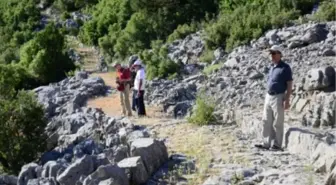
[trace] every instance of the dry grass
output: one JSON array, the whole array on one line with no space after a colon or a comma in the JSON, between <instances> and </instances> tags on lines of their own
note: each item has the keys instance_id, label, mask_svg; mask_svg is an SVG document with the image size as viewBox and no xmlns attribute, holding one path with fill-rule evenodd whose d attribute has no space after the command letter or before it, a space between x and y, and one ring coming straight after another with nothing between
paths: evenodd
<instances>
[{"instance_id":1,"label":"dry grass","mask_svg":"<svg viewBox=\"0 0 336 185\"><path fill-rule=\"evenodd\" d=\"M166 144L168 149L169 154L183 154L195 160L196 162L196 172L194 173L184 175L177 173L187 179L190 185L198 185L203 183L205 179L212 175L216 175L220 172L220 168L216 168L212 167L213 164L226 163L231 163L248 164L248 162L244 156L238 154L245 149L236 147L236 141L235 137L232 133L232 129L219 126L217 126L213 129L207 126L202 127L184 122L177 124L175 120L170 119L164 116L158 107L147 106L146 108L149 116L144 118L131 117L130 120L137 124L149 127L153 133L155 133L154 137L166 138L167 142ZM106 97L100 97L89 101L88 106L100 108L109 116L120 116L121 110L120 102L118 94L113 94ZM115 87L115 73L111 72L112 73L103 73L93 74L93 76L98 76L102 77L107 85Z\"/></svg>"},{"instance_id":2,"label":"dry grass","mask_svg":"<svg viewBox=\"0 0 336 185\"><path fill-rule=\"evenodd\" d=\"M210 127L201 127L186 123L178 124L166 126L162 126L155 128L155 132L158 133L157 137L167 139L167 146L170 154L179 154L181 153L196 160L196 173L182 176L187 178L190 185L195 185L202 184L208 176L216 175L220 172L220 168L216 168L212 167L213 164L226 163L233 163L246 165L248 166L249 162L243 155L239 155L240 152L244 152L244 148L238 148L235 146L236 140L234 136L230 133L230 129L225 129L225 127L215 129L215 131L211 130Z\"/></svg>"}]
</instances>

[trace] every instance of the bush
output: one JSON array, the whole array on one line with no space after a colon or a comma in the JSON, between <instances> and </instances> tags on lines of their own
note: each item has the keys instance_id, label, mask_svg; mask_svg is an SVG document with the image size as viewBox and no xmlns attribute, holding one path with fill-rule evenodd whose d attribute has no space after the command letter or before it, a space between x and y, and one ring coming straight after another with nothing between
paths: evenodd
<instances>
[{"instance_id":1,"label":"bush","mask_svg":"<svg viewBox=\"0 0 336 185\"><path fill-rule=\"evenodd\" d=\"M169 35L171 35L170 39L182 37L196 30L196 25L192 22L196 22L205 18L205 16L208 12L217 13L217 2L214 0L200 0L170 1L165 0L155 1L141 0L128 1L116 0L112 1L108 0L103 0L98 3L93 12L93 19L90 21L84 24L80 31L80 39L87 44L98 44L99 39L108 35L108 38L104 38L103 46L113 45L113 52L110 51L105 53L111 53L122 58L130 54L138 53L150 48L151 42L155 40L167 40ZM176 32L173 31L178 28ZM185 25L179 27L179 25Z\"/></svg>"},{"instance_id":2,"label":"bush","mask_svg":"<svg viewBox=\"0 0 336 185\"><path fill-rule=\"evenodd\" d=\"M37 103L33 95L23 91L20 91L17 95L13 95L13 98L4 98L0 97L0 152L0 164L5 172L17 174L20 170L21 166L36 159L38 157L39 153L45 151L46 147L46 138L44 131L47 122L44 117L44 112L42 106Z\"/></svg>"},{"instance_id":3,"label":"bush","mask_svg":"<svg viewBox=\"0 0 336 185\"><path fill-rule=\"evenodd\" d=\"M336 13L335 2L334 0L331 0L322 2L321 3L315 15L314 14L314 19L318 21L331 21L336 20Z\"/></svg>"},{"instance_id":4,"label":"bush","mask_svg":"<svg viewBox=\"0 0 336 185\"><path fill-rule=\"evenodd\" d=\"M205 49L207 50L203 51L200 57L200 60L201 62L210 63L215 59L214 55L214 51L209 49Z\"/></svg>"},{"instance_id":5,"label":"bush","mask_svg":"<svg viewBox=\"0 0 336 185\"><path fill-rule=\"evenodd\" d=\"M75 11L86 6L97 4L98 0L84 0L86 1L80 0L70 0L72 1L66 0L56 0L55 3L56 6L63 11Z\"/></svg>"},{"instance_id":6,"label":"bush","mask_svg":"<svg viewBox=\"0 0 336 185\"><path fill-rule=\"evenodd\" d=\"M203 69L203 73L206 75L209 75L214 72L218 70L222 67L223 67L224 63L219 63L221 64L210 65L206 67Z\"/></svg>"},{"instance_id":7,"label":"bush","mask_svg":"<svg viewBox=\"0 0 336 185\"><path fill-rule=\"evenodd\" d=\"M251 40L259 37L265 32L270 29L281 27L290 23L290 21L295 19L311 10L315 2L311 0L295 0L291 1L285 0L277 0L265 1L251 0L247 1L237 0L234 1L226 0L221 2L221 13L216 22L213 22L206 27L206 31L207 35L206 40L207 49L214 49L218 47L222 47L229 51L233 48L247 43Z\"/></svg>"},{"instance_id":8,"label":"bush","mask_svg":"<svg viewBox=\"0 0 336 185\"><path fill-rule=\"evenodd\" d=\"M184 38L185 37L190 34L195 32L198 31L198 27L196 23L192 23L190 24L186 24L180 25L175 29L173 33L169 35L167 40L168 42L172 42L178 39Z\"/></svg>"},{"instance_id":9,"label":"bush","mask_svg":"<svg viewBox=\"0 0 336 185\"><path fill-rule=\"evenodd\" d=\"M159 40L157 41L153 41L151 45L152 45L153 50L152 51L146 50L142 52L140 56L143 60L146 65L146 71L147 77L150 81L156 77L161 78L165 78L169 77L169 79L172 79L180 74L181 65L174 62L166 57L167 55L167 50L166 46L163 45L163 41Z\"/></svg>"},{"instance_id":10,"label":"bush","mask_svg":"<svg viewBox=\"0 0 336 185\"><path fill-rule=\"evenodd\" d=\"M11 93L23 89L29 89L34 88L38 86L37 82L31 74L24 68L22 66L13 64L7 65L0 64L0 97L7 98L12 98L10 97L14 94Z\"/></svg>"},{"instance_id":11,"label":"bush","mask_svg":"<svg viewBox=\"0 0 336 185\"><path fill-rule=\"evenodd\" d=\"M71 15L67 12L63 12L61 15L61 19L64 20L71 18Z\"/></svg>"},{"instance_id":12,"label":"bush","mask_svg":"<svg viewBox=\"0 0 336 185\"><path fill-rule=\"evenodd\" d=\"M65 52L64 36L61 33L55 26L54 24L49 24L45 29L37 34L36 37L24 45L21 51L20 56L20 64L26 67L29 71L32 74L43 84L59 81L66 77L66 73L76 67L69 57Z\"/></svg>"},{"instance_id":13,"label":"bush","mask_svg":"<svg viewBox=\"0 0 336 185\"><path fill-rule=\"evenodd\" d=\"M206 95L204 91L200 91L197 96L196 103L196 104L193 109L192 115L188 119L189 122L194 124L201 125L208 125L216 121L214 114L215 108L215 102L211 97Z\"/></svg>"}]
</instances>

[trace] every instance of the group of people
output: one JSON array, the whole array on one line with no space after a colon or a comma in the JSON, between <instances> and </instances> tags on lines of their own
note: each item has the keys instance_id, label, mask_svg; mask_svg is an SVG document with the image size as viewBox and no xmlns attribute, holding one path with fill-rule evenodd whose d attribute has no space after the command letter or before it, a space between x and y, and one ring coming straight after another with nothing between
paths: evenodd
<instances>
[{"instance_id":1,"label":"group of people","mask_svg":"<svg viewBox=\"0 0 336 185\"><path fill-rule=\"evenodd\" d=\"M146 112L145 108L144 99L146 76L145 72L144 67L141 60L137 57L132 56L129 61L129 66L123 66L119 63L115 63L113 66L117 72L116 82L118 86L116 87L120 93L120 100L122 108L122 114L125 116L132 116L132 110L136 112L139 117L146 116ZM131 89L133 89L132 102L132 107L129 99L130 95Z\"/></svg>"},{"instance_id":2,"label":"group of people","mask_svg":"<svg viewBox=\"0 0 336 185\"><path fill-rule=\"evenodd\" d=\"M274 45L269 51L272 63L272 66L267 79L267 90L263 113L263 142L254 146L264 149L282 150L284 126L284 111L290 107L290 98L292 91L292 80L293 82L291 67L282 60L282 47ZM137 112L139 116L145 116L146 114L144 102L145 84L145 71L143 66L141 60L136 57L132 59L132 56L128 67L122 67L119 62L114 65L118 72L117 83L119 84L118 89L120 92L120 97L124 115L132 116L132 112L133 110ZM132 111L130 104L129 97L129 92L133 86L133 93ZM132 80L132 73L133 75L134 83Z\"/></svg>"}]
</instances>

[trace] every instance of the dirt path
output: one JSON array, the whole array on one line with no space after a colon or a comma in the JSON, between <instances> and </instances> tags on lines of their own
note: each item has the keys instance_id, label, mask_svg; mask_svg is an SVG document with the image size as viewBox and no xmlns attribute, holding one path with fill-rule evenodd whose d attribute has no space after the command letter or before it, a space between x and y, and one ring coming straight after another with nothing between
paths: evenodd
<instances>
[{"instance_id":1,"label":"dirt path","mask_svg":"<svg viewBox=\"0 0 336 185\"><path fill-rule=\"evenodd\" d=\"M188 184L193 185L202 184L207 177L218 173L218 169L210 169L210 165L213 160L228 160L228 152L234 152L233 146L234 139L227 134L228 129L223 130L219 128L215 132L207 127L200 127L189 124L182 120L176 120L168 118L156 107L146 105L147 117L143 118L130 117L129 119L135 124L145 126L151 131L152 137L165 138L169 154L183 154L191 158L196 160L197 172L192 174L180 174L170 175L168 178L170 182L169 184L175 184L177 183L176 179L188 179ZM113 117L118 117L122 115L122 109L118 92L116 93L112 93L104 97L99 97L88 101L86 106L102 109L106 115ZM105 84L113 88L116 88L115 78L116 72L109 72L107 73L94 73L90 76L99 76L104 80ZM93 67L96 62L97 58L89 48L88 50L82 49L80 51L84 57L87 68ZM227 148L224 153L223 148ZM224 146L222 147L212 147L215 146Z\"/></svg>"},{"instance_id":2,"label":"dirt path","mask_svg":"<svg viewBox=\"0 0 336 185\"><path fill-rule=\"evenodd\" d=\"M122 108L120 102L120 97L118 92L117 92L104 97L97 97L99 98L89 100L87 104L89 107L100 108L104 111L106 115L111 116L122 116ZM136 121L137 123L141 122L141 125L152 125L152 123L156 123L159 121L168 119L160 112L159 108L146 105L146 110L148 117L139 119L135 116L129 118L133 121ZM94 73L90 76L97 76L101 77L104 81L106 85L111 87L114 89L116 88L115 77L116 73L114 72L109 72L107 73ZM130 101L132 101L132 95L130 95Z\"/></svg>"}]
</instances>

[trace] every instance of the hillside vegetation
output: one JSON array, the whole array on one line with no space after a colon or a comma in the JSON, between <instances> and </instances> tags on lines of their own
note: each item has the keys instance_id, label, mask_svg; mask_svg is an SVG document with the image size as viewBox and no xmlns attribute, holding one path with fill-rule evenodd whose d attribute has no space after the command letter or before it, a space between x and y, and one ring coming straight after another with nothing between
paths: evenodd
<instances>
[{"instance_id":1,"label":"hillside vegetation","mask_svg":"<svg viewBox=\"0 0 336 185\"><path fill-rule=\"evenodd\" d=\"M313 0L273 0L269 1L257 0L183 0L140 1L103 0L91 8L89 12L93 15L93 19L85 23L80 30L79 37L83 43L89 44L98 45L111 60L123 60L128 56L132 54L137 54L141 55L148 67L148 77L165 77L175 73L178 66L174 65L171 61L167 61L165 43L181 38L191 33L202 29L206 32L204 36L207 46L206 50L211 51L219 47L225 48L228 51L239 45L248 43L251 40L260 36L267 30L280 27L288 24L303 15L311 12L316 2ZM316 20L335 20L335 10L334 1L322 1L320 10L317 15ZM148 49L155 49L150 53Z\"/></svg>"},{"instance_id":2,"label":"hillside vegetation","mask_svg":"<svg viewBox=\"0 0 336 185\"><path fill-rule=\"evenodd\" d=\"M247 43L251 40L260 36L269 29L275 28L290 24L295 20L304 15L311 12L317 1L313 0L163 0L83 0L1 0L0 5L0 74L0 127L5 128L0 135L0 163L6 172L16 173L23 164L36 158L39 152L45 151L43 129L46 122L43 117L43 110L37 103L35 98L21 89L32 89L38 86L60 81L70 72L76 69L74 62L70 60L66 52L65 36L70 33L77 36L83 44L99 46L110 63L115 60L123 61L130 55L139 54L147 66L148 80L156 77L165 78L173 78L178 76L181 64L177 64L167 58L167 44L196 31L203 30L206 47L204 54L208 56L206 61L211 61L212 50L221 47L228 51L239 45ZM65 20L69 19L72 12L76 11L91 15L92 19L85 21L76 20L80 27L71 32L53 19L49 19L49 23L45 24L42 19L45 8L52 7L58 9L60 19ZM311 19L318 21L335 20L335 0L321 0L318 11ZM39 4L43 4L43 8L39 8Z\"/></svg>"}]
</instances>

